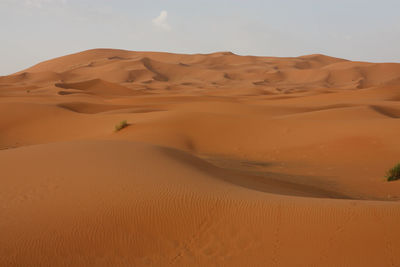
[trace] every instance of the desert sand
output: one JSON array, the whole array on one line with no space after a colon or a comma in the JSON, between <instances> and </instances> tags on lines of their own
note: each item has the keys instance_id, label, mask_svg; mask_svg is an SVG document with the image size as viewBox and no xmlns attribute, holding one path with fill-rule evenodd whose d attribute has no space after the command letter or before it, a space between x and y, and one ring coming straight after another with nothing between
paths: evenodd
<instances>
[{"instance_id":1,"label":"desert sand","mask_svg":"<svg viewBox=\"0 0 400 267\"><path fill-rule=\"evenodd\" d=\"M320 55L285 58L239 56L229 52L193 55L101 49L95 49L50 60L12 75L0 77L0 266L336 266L400 266L400 182L387 182L384 177L387 170L400 161L400 64L356 62ZM126 119L129 126L115 133L114 126Z\"/></svg>"}]
</instances>

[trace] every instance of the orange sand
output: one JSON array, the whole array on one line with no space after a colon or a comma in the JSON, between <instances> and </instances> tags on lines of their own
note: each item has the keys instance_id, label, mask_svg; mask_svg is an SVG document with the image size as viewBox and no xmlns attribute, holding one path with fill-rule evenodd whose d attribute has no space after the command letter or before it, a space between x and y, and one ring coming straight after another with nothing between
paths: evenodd
<instances>
[{"instance_id":1,"label":"orange sand","mask_svg":"<svg viewBox=\"0 0 400 267\"><path fill-rule=\"evenodd\" d=\"M0 266L380 266L400 266L400 182L387 183L384 179L385 172L400 160L400 64L378 64L349 61L320 55L286 58L238 56L228 52L190 55L97 49L46 61L21 72L0 78ZM114 133L114 125L126 119L130 126Z\"/></svg>"}]
</instances>

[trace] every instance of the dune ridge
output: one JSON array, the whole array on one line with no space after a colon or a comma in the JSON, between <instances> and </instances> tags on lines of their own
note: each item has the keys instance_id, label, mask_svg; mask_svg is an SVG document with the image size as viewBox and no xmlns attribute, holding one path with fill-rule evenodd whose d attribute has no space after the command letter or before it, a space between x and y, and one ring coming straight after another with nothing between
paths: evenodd
<instances>
[{"instance_id":1,"label":"dune ridge","mask_svg":"<svg viewBox=\"0 0 400 267\"><path fill-rule=\"evenodd\" d=\"M317 54L290 58L241 56L228 52L193 55L104 49L94 49L46 61L14 74L0 77L0 235L0 266L400 266L400 183L384 181L385 172L400 160L400 64L356 62ZM125 119L129 126L115 133L114 126Z\"/></svg>"}]
</instances>

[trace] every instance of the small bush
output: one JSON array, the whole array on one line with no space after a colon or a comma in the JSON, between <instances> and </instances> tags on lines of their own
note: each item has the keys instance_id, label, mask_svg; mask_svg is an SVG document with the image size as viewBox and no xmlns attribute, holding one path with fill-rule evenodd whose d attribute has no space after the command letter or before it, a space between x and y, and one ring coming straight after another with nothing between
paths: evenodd
<instances>
[{"instance_id":1,"label":"small bush","mask_svg":"<svg viewBox=\"0 0 400 267\"><path fill-rule=\"evenodd\" d=\"M124 120L122 121L115 126L115 132L117 132L128 126L128 124L126 120Z\"/></svg>"},{"instance_id":2,"label":"small bush","mask_svg":"<svg viewBox=\"0 0 400 267\"><path fill-rule=\"evenodd\" d=\"M400 163L398 163L398 164L388 171L387 176L386 174L387 181L391 181L400 180Z\"/></svg>"}]
</instances>

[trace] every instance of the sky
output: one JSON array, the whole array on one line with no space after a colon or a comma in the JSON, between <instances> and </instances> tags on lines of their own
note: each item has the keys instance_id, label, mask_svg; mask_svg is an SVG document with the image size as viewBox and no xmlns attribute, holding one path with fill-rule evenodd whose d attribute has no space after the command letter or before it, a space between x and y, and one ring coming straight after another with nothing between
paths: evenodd
<instances>
[{"instance_id":1,"label":"sky","mask_svg":"<svg viewBox=\"0 0 400 267\"><path fill-rule=\"evenodd\" d=\"M400 62L400 0L228 0L205 0L201 1L177 0L33 0L0 0L0 75L10 74L45 60L64 55L94 48L114 48L138 51L160 51L180 53L209 53L219 51L230 51L242 55L273 56L296 56L319 53L352 60L378 62Z\"/></svg>"}]
</instances>

